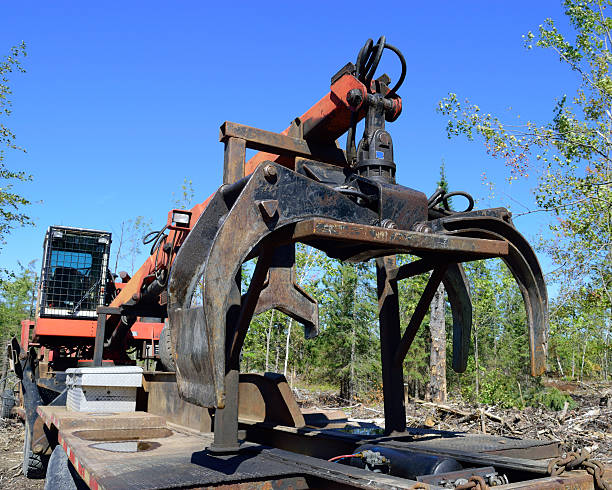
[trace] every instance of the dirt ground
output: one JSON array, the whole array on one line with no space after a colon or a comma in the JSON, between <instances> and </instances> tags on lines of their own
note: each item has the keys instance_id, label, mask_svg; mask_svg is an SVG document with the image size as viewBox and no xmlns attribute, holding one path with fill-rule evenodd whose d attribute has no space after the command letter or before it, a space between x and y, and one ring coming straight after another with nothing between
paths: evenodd
<instances>
[{"instance_id":1,"label":"dirt ground","mask_svg":"<svg viewBox=\"0 0 612 490\"><path fill-rule=\"evenodd\" d=\"M0 419L0 488L5 489L43 489L44 485L44 480L28 480L22 473L23 425L18 419L12 419L8 420Z\"/></svg>"}]
</instances>

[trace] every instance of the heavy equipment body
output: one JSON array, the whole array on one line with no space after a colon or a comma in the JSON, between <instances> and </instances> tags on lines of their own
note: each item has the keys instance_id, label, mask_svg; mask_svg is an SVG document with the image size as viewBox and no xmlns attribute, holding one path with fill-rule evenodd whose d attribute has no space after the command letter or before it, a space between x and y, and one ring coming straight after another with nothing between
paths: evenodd
<instances>
[{"instance_id":1,"label":"heavy equipment body","mask_svg":"<svg viewBox=\"0 0 612 490\"><path fill-rule=\"evenodd\" d=\"M462 262L499 257L507 263L523 295L528 322L532 375L545 372L548 313L546 286L534 251L513 225L510 213L504 208L473 210L473 199L464 193L469 205L460 213L448 207L449 194L438 191L428 199L424 193L396 184L392 139L384 124L400 116L403 104L397 92L406 75L405 59L383 36L375 45L370 39L359 53L356 64L348 63L332 79L330 92L281 134L227 122L220 127L220 140L224 145L224 183L212 197L188 210L170 210L165 227L154 236L150 257L107 306L99 306L93 362L98 365L103 357L125 362L125 340L138 316L167 317L168 372L145 372L135 413L95 415L68 411L62 406L38 406L55 459L53 468L64 460L92 488L161 488L186 487L255 488L427 488L462 488L505 484L505 488L593 488L594 478L584 471L571 471L559 476L550 470L560 455L560 443L406 428L403 362L440 282L445 284L453 316L453 368L460 373L466 369L471 335L471 300ZM349 423L339 415L300 411L283 375L240 373L240 354L252 316L274 307L303 324L306 338L316 336L319 326L317 302L295 283L295 243L313 246L331 257L347 261L376 260L385 424L384 429ZM430 272L429 280L403 333L399 314L398 281ZM386 75L373 79L384 49L395 52L402 65L401 75L394 86ZM242 293L244 262L257 259L246 293ZM411 254L417 260L398 266L395 254ZM358 123L365 118L364 133L359 145L354 141ZM345 152L335 142L343 133L348 133ZM247 148L260 151L246 162Z\"/></svg>"},{"instance_id":2,"label":"heavy equipment body","mask_svg":"<svg viewBox=\"0 0 612 490\"><path fill-rule=\"evenodd\" d=\"M126 283L115 283L109 268L111 234L103 231L63 226L50 226L46 233L43 248L43 257L34 319L22 320L20 341L13 339L10 349L11 362L21 380L20 401L14 409L24 421L27 434L24 449L24 474L32 476L41 476L40 462L50 450L43 426L36 412L39 405L64 405L66 401L65 369L92 366L98 314L97 309L111 302ZM160 335L164 325L162 318L137 317L124 341L123 350L117 359L106 357L98 364L111 365L115 362L136 362L126 355L127 349L134 349L136 358L153 364L158 358L157 351ZM120 274L125 278L130 277L125 273Z\"/></svg>"}]
</instances>

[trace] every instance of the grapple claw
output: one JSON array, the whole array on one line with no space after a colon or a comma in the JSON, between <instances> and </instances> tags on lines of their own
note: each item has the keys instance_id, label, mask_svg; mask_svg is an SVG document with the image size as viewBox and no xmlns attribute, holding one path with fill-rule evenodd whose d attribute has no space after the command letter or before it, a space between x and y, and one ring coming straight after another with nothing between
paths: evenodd
<instances>
[{"instance_id":1,"label":"grapple claw","mask_svg":"<svg viewBox=\"0 0 612 490\"><path fill-rule=\"evenodd\" d=\"M503 208L497 208L453 215L428 222L434 231L458 236L502 240L508 243L508 255L502 258L515 278L523 297L528 320L531 366L531 375L536 376L541 375L546 369L548 314L548 296L542 270L533 249L513 225L508 211Z\"/></svg>"},{"instance_id":2,"label":"grapple claw","mask_svg":"<svg viewBox=\"0 0 612 490\"><path fill-rule=\"evenodd\" d=\"M180 396L200 406L223 408L225 404L225 391L224 376L230 361L236 359L265 281L268 263L257 287L248 289L255 297L241 302L240 294L235 294L236 282L230 279L237 276L244 261L251 257L270 258L269 250L288 243L292 225L309 218L324 217L369 225L374 224L378 217L374 211L356 205L348 198L328 187L276 164L264 161L254 172L229 209L221 191L217 192L182 245L169 280L169 311L172 338L174 343L178 386ZM203 283L203 307L191 308L190 302L201 276ZM266 178L266 172L272 165L275 170L275 180ZM257 273L257 267L251 286Z\"/></svg>"},{"instance_id":3,"label":"grapple claw","mask_svg":"<svg viewBox=\"0 0 612 490\"><path fill-rule=\"evenodd\" d=\"M453 359L452 364L454 371L461 373L466 371L469 352L472 321L472 306L467 278L461 264L451 263L447 269L443 281L444 286L450 303L453 320Z\"/></svg>"}]
</instances>

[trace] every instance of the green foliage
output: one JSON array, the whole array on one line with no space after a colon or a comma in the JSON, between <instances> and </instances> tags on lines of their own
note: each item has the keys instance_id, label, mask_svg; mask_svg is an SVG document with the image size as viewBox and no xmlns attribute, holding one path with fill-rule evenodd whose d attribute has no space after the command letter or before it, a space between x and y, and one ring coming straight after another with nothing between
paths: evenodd
<instances>
[{"instance_id":1,"label":"green foliage","mask_svg":"<svg viewBox=\"0 0 612 490\"><path fill-rule=\"evenodd\" d=\"M535 407L542 406L552 410L561 411L567 402L568 406L568 409L572 409L576 407L576 402L568 395L553 387L543 388L539 386L530 389L526 394L526 400L528 404Z\"/></svg>"},{"instance_id":2,"label":"green foliage","mask_svg":"<svg viewBox=\"0 0 612 490\"><path fill-rule=\"evenodd\" d=\"M440 178L437 184L438 188L442 189L445 193L449 193L449 184L446 176L445 163L444 159L442 159L440 167ZM448 200L449 208L452 209L452 198Z\"/></svg>"},{"instance_id":3,"label":"green foliage","mask_svg":"<svg viewBox=\"0 0 612 490\"><path fill-rule=\"evenodd\" d=\"M297 276L302 287L319 301L320 317L320 334L316 339L305 340L300 329L286 316L272 310L253 319L246 337L242 360L243 369L262 372L266 370L283 372L287 338L289 334L289 352L287 376L291 382L333 386L345 397L376 398L381 384L380 346L377 311L375 271L373 261L357 265L337 262L312 249L299 246L297 253ZM474 307L474 339L466 373L455 374L450 366L452 358L452 329L448 329L448 377L449 393L460 393L470 401L503 406L524 406L522 391L530 387L528 342L525 312L520 292L510 273L501 261L481 261L466 264ZM423 398L429 378L430 334L426 317L404 362L405 381L411 393ZM428 279L426 274L401 281L398 286L402 329L406 327ZM399 256L398 263L410 262L414 257ZM252 272L252 267L245 267L245 272Z\"/></svg>"},{"instance_id":4,"label":"green foliage","mask_svg":"<svg viewBox=\"0 0 612 490\"><path fill-rule=\"evenodd\" d=\"M511 181L534 173L539 180L533 194L538 208L526 213L541 212L551 214L550 237L542 240L542 249L548 253L556 266L549 279L558 280L561 287L560 299L551 310L551 349L557 370L566 372L571 358L572 376L576 376L576 365L579 360L581 376L589 369L593 373L598 370L605 380L611 371L609 360L612 317L612 156L612 19L609 15L612 2L596 0L565 0L563 4L571 29L563 33L552 19L547 19L535 33L530 32L523 36L527 50L535 47L552 50L576 76L574 86L567 89L575 95L560 94L548 122L526 121L517 116L515 120L503 120L453 93L440 101L437 111L448 117L447 132L449 138L460 135L483 142L490 155L505 160ZM588 343L582 352L576 352L579 339ZM570 301L579 303L580 309L565 307Z\"/></svg>"},{"instance_id":5,"label":"green foliage","mask_svg":"<svg viewBox=\"0 0 612 490\"><path fill-rule=\"evenodd\" d=\"M521 395L515 378L506 374L501 368L485 370L480 389L479 402L489 405L496 405L505 408L517 407L522 408L523 403L521 399Z\"/></svg>"},{"instance_id":6,"label":"green foliage","mask_svg":"<svg viewBox=\"0 0 612 490\"><path fill-rule=\"evenodd\" d=\"M539 182L535 195L539 210L559 216L550 226L554 237L546 243L547 250L559 265L566 265L560 272L576 281L581 278L610 286L610 233L612 201L612 173L610 149L612 138L612 114L609 109L612 101L611 60L611 19L606 14L611 2L565 0L564 4L567 17L575 30L573 41L559 31L552 19L547 19L536 34L530 32L525 36L526 46L552 49L577 76L574 98L570 99L563 93L553 109L550 122L542 124L532 121L522 123L520 117L511 122L505 122L468 101L461 102L457 94L451 93L439 103L438 111L449 118L447 128L448 136L465 135L468 139L481 138L491 156L504 158L510 170L510 179L516 179L533 171L538 174Z\"/></svg>"},{"instance_id":7,"label":"green foliage","mask_svg":"<svg viewBox=\"0 0 612 490\"><path fill-rule=\"evenodd\" d=\"M25 197L13 191L14 182L21 182L30 181L33 177L22 171L15 171L8 168L5 163L5 148L15 150L26 151L15 144L16 136L4 123L4 119L10 116L12 104L10 97L12 93L10 86L10 75L15 72L26 72L21 63L21 59L26 56L25 43L11 48L10 54L0 60L0 246L6 243L6 237L15 226L21 226L31 224L29 216L22 212L22 208L30 203Z\"/></svg>"},{"instance_id":8,"label":"green foliage","mask_svg":"<svg viewBox=\"0 0 612 490\"><path fill-rule=\"evenodd\" d=\"M531 382L529 374L529 354L525 312L522 298L519 289L506 266L500 260L471 262L464 265L470 286L473 306L473 324L471 352L466 371L461 374L451 372L450 363L452 357L448 341L449 377L449 392L460 391L463 397L474 402L504 406L522 406L521 385L525 387Z\"/></svg>"},{"instance_id":9,"label":"green foliage","mask_svg":"<svg viewBox=\"0 0 612 490\"><path fill-rule=\"evenodd\" d=\"M19 264L19 270L15 273L3 278L0 282L0 340L5 340L14 335L18 335L21 320L33 317L35 302L37 276L35 266L35 260L26 266Z\"/></svg>"}]
</instances>

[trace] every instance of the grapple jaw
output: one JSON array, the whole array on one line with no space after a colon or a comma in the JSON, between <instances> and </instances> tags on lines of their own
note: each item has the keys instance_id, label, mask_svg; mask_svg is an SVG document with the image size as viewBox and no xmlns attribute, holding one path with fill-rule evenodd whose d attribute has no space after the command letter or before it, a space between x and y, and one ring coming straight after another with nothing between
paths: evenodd
<instances>
[{"instance_id":1,"label":"grapple jaw","mask_svg":"<svg viewBox=\"0 0 612 490\"><path fill-rule=\"evenodd\" d=\"M219 450L234 449L237 443L238 372L241 350L252 315L274 307L303 324L307 338L316 335L318 328L317 302L295 283L295 242L311 245L333 258L349 261L376 260L386 431L406 429L403 401L403 362L441 281L447 289L453 317L453 368L460 373L466 369L471 336L472 304L462 262L499 257L507 263L522 292L528 319L532 374L537 375L545 371L548 311L546 287L535 253L514 226L506 209L472 211L473 199L465 193L445 194L440 188L429 200L423 193L396 184L392 137L384 126L400 115L403 106L397 92L407 72L404 56L381 37L376 45L369 39L359 53L356 65L349 63L332 78L331 92L280 135L228 122L221 126L220 139L224 144L224 184L214 195L181 245L175 258L168 283L168 317L176 364L179 395L198 405L220 409L215 416L215 444ZM432 271L429 280L403 333L399 315L398 280ZM387 75L372 79L384 48L397 54L402 67L400 78L391 89ZM447 199L454 194L467 197L470 204L466 212L451 212ZM243 263L258 258L246 293L241 295ZM409 254L420 259L398 267L394 254ZM356 146L356 126L361 119L365 120L363 138ZM347 131L346 153L337 146L336 139ZM261 151L245 163L246 148ZM202 291L201 305L192 301L199 286Z\"/></svg>"},{"instance_id":2,"label":"grapple jaw","mask_svg":"<svg viewBox=\"0 0 612 490\"><path fill-rule=\"evenodd\" d=\"M529 324L532 374L537 375L545 371L547 311L547 294L540 266L531 247L513 225L507 209L495 209L458 213L429 219L427 197L417 191L357 176L348 190L335 181L346 182L346 170L328 167L325 180L317 177L316 171L294 171L272 162L262 162L250 176L232 185L224 185L217 191L182 245L174 263L169 282L169 325L175 351L178 388L182 397L198 405L221 408L226 405L225 373L238 368L241 348L252 316L273 307L285 312L304 325L307 338L316 335L318 327L318 309L315 301L294 283L295 242L306 243L342 260L359 261L401 253L409 253L422 258L388 273L393 281L434 270L428 285L397 350L395 359L400 365L431 301L430 294L442 280L447 291L453 314L453 368L460 373L466 369L471 334L472 310L468 282L460 262L500 256L508 265L523 293ZM246 294L241 294L241 269L244 262L255 257L257 262ZM194 305L192 301L200 283L202 287L202 305Z\"/></svg>"},{"instance_id":3,"label":"grapple jaw","mask_svg":"<svg viewBox=\"0 0 612 490\"><path fill-rule=\"evenodd\" d=\"M323 217L334 220L367 225L375 225L379 216L371 209L357 205L348 197L324 185L272 162L263 162L249 178L239 183L240 189L230 186L221 186L183 244L176 258L169 282L169 312L171 335L175 349L178 388L181 396L196 404L212 407L224 407L225 397L223 380L226 369L238 363L240 351L248 325L257 307L261 292L270 287L269 282L276 276L267 274L271 264L282 268L283 264L274 262L278 247L294 244L296 225L310 219ZM298 289L294 294L268 299L267 307L283 309L307 325L307 336L312 336L319 322L313 318L314 308L313 301ZM247 294L242 299L238 280L243 262L256 256L258 260ZM194 307L190 304L199 281L203 284L203 305ZM304 299L312 304L304 306Z\"/></svg>"},{"instance_id":4,"label":"grapple jaw","mask_svg":"<svg viewBox=\"0 0 612 490\"><path fill-rule=\"evenodd\" d=\"M502 241L508 244L508 253L500 258L505 262L515 279L523 297L528 322L531 368L531 375L536 376L543 374L546 368L548 329L548 299L546 286L541 267L533 249L512 223L510 212L504 208L494 208L453 214L429 221L428 224L435 233L442 233L446 235L488 239ZM458 367L465 369L467 352L460 355L461 361L460 365L455 365L456 353L454 357L454 367L456 371ZM464 304L467 284L464 280L465 286L461 295ZM455 311L458 307L453 309L453 318Z\"/></svg>"}]
</instances>

